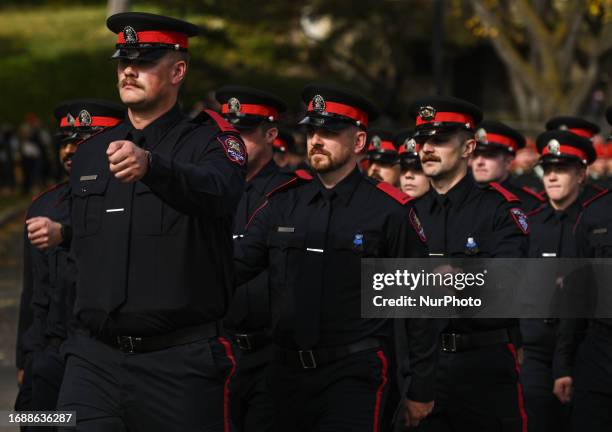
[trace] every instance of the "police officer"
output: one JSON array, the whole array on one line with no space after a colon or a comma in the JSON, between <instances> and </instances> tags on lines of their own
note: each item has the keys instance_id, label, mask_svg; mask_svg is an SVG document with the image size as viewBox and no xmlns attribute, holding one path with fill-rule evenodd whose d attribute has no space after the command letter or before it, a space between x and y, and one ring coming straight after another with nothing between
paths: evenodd
<instances>
[{"instance_id":1,"label":"police officer","mask_svg":"<svg viewBox=\"0 0 612 432\"><path fill-rule=\"evenodd\" d=\"M70 179L71 197L72 247L79 266L75 311L80 333L63 344L67 362L58 405L61 410L76 410L77 431L141 429L150 431L185 430L229 430L228 388L236 363L229 340L219 336L218 321L224 318L232 289L232 219L244 185L247 154L238 132L215 112L205 111L193 121L184 115L177 104L178 91L185 78L189 61L188 38L199 33L199 27L180 20L146 13L119 13L108 18L107 26L118 35L116 52L119 95L129 111L122 123L89 139L75 154Z\"/></svg>"},{"instance_id":2,"label":"police officer","mask_svg":"<svg viewBox=\"0 0 612 432\"><path fill-rule=\"evenodd\" d=\"M480 187L469 173L468 162L476 146L475 136L476 126L483 116L476 106L462 100L449 97L428 97L415 102L411 109L416 118L415 140L420 144L420 157L424 173L431 179L431 189L415 203L427 235L430 256L461 257L523 257L527 254L529 228L527 218L517 197L498 184L492 183L486 188ZM468 430L489 431L524 431L526 426L518 374L518 323L516 319L452 319L440 321L440 359L437 371L436 397L434 410L418 429L425 431L464 431Z\"/></svg>"},{"instance_id":3,"label":"police officer","mask_svg":"<svg viewBox=\"0 0 612 432\"><path fill-rule=\"evenodd\" d=\"M519 132L500 122L494 121L484 121L477 126L476 137L476 146L471 161L472 172L475 180L485 186L492 182L500 183L503 187L511 192L520 199L522 208L526 211L531 211L544 203L544 199L536 192L526 186L519 186L511 179L510 168L517 151L525 147L525 139Z\"/></svg>"},{"instance_id":4,"label":"police officer","mask_svg":"<svg viewBox=\"0 0 612 432\"><path fill-rule=\"evenodd\" d=\"M377 129L368 132L368 147L367 152L369 164L368 162L367 175L377 180L385 182L393 186L399 186L400 169L398 152L395 146L392 133L386 131Z\"/></svg>"},{"instance_id":5,"label":"police officer","mask_svg":"<svg viewBox=\"0 0 612 432\"><path fill-rule=\"evenodd\" d=\"M286 167L289 163L288 155L295 147L295 139L293 135L292 131L285 127L278 127L278 134L277 138L273 141L273 157L275 164L281 168Z\"/></svg>"},{"instance_id":6,"label":"police officer","mask_svg":"<svg viewBox=\"0 0 612 432\"><path fill-rule=\"evenodd\" d=\"M420 257L426 254L425 235L408 196L384 182L378 182L361 174L356 161L366 145L366 128L377 112L371 102L350 91L326 85L309 85L301 94L308 107L306 116L301 122L307 129L308 158L315 175L302 171L271 195L267 203L256 214L236 249L236 270L239 283L269 267L273 309L275 353L268 380L275 404L278 430L341 430L362 431L381 430L387 396L392 385L394 371L388 345L390 326L388 319L360 319L360 259L364 257ZM431 410L433 364L436 340L433 327L424 320L407 320L413 375L408 395L411 420L416 424Z\"/></svg>"},{"instance_id":7,"label":"police officer","mask_svg":"<svg viewBox=\"0 0 612 432\"><path fill-rule=\"evenodd\" d=\"M395 144L399 151L400 167L401 171L400 178L400 187L402 191L414 198L418 198L424 195L430 189L430 183L429 179L423 172L419 156L419 147L415 140L412 138L413 130L405 130L396 135L395 140Z\"/></svg>"},{"instance_id":8,"label":"police officer","mask_svg":"<svg viewBox=\"0 0 612 432\"><path fill-rule=\"evenodd\" d=\"M537 148L541 155L540 164L544 170L543 182L548 202L529 213L531 227L529 256L535 258L566 258L575 257L577 252L574 234L583 206L588 200L580 194L585 184L587 166L596 159L594 148L590 140L563 130L553 130L541 134L537 140ZM521 329L525 350L525 358L522 369L521 381L523 385L530 430L543 432L567 430L569 413L552 393L553 383L553 374L552 367L558 329L559 319L522 319ZM564 276L555 274L554 278Z\"/></svg>"},{"instance_id":9,"label":"police officer","mask_svg":"<svg viewBox=\"0 0 612 432\"><path fill-rule=\"evenodd\" d=\"M267 272L263 272L255 279L239 287L231 304L224 325L242 354L234 377L230 394L232 403L232 417L241 430L250 431L266 431L272 429L274 413L273 404L265 383L265 371L271 357L270 310ZM244 236L246 226L256 209L265 203L267 194L291 178L288 173L282 173L273 160L273 146L279 135L278 123L279 115L286 110L286 104L276 96L262 90L238 86L224 86L216 92L217 101L221 104L221 114L240 131L246 146L248 157L246 187L238 206L234 220L234 239Z\"/></svg>"},{"instance_id":10,"label":"police officer","mask_svg":"<svg viewBox=\"0 0 612 432\"><path fill-rule=\"evenodd\" d=\"M612 370L610 360L612 356L612 318L597 318L592 320L580 319L562 319L556 351L554 369L555 378L554 393L564 403L572 402L571 423L571 431L587 430L597 432L609 431L612 426ZM605 190L588 201L581 215L581 221L576 230L576 241L578 249L578 256L588 258L612 258L612 242L609 234L612 230L612 195ZM608 121L612 126L612 107L606 111Z\"/></svg>"},{"instance_id":11,"label":"police officer","mask_svg":"<svg viewBox=\"0 0 612 432\"><path fill-rule=\"evenodd\" d=\"M23 282L18 339L18 357L28 359L19 361L18 365L27 364L24 381L18 397L19 405L26 399L31 398L29 403L18 409L43 410L55 410L63 372L63 362L58 353L58 346L66 339L68 318L66 308L69 294L64 289L74 278L74 266L66 253L70 243L70 232L68 196L68 181L56 185L36 197L27 212L24 241ZM65 172L70 174L72 159L79 144L91 135L120 122L124 115L124 110L117 104L96 100L76 100L62 103L56 107L54 113L59 125L59 159ZM25 322L31 314L32 320L28 326Z\"/></svg>"}]
</instances>

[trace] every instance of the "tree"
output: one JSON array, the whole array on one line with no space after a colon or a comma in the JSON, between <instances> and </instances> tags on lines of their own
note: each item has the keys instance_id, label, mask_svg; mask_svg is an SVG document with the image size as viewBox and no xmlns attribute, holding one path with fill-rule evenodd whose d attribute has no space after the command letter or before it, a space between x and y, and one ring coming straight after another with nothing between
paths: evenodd
<instances>
[{"instance_id":1,"label":"tree","mask_svg":"<svg viewBox=\"0 0 612 432\"><path fill-rule=\"evenodd\" d=\"M107 5L107 17L117 13L129 11L130 4L130 0L108 0Z\"/></svg>"},{"instance_id":2,"label":"tree","mask_svg":"<svg viewBox=\"0 0 612 432\"><path fill-rule=\"evenodd\" d=\"M602 76L602 66L610 55L612 48L612 4L605 0L469 0L475 15L467 22L475 36L488 39L506 68L514 100L523 124L530 122L541 122L553 115L561 113L578 114Z\"/></svg>"}]
</instances>

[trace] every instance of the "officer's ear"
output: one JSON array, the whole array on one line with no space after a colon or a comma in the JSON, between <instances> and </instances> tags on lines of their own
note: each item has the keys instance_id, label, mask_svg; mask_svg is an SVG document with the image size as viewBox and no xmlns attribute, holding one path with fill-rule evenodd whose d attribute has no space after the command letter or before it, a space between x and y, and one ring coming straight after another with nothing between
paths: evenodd
<instances>
[{"instance_id":1,"label":"officer's ear","mask_svg":"<svg viewBox=\"0 0 612 432\"><path fill-rule=\"evenodd\" d=\"M582 165L577 167L577 175L578 183L581 187L585 184L587 175L587 170L585 166Z\"/></svg>"},{"instance_id":2,"label":"officer's ear","mask_svg":"<svg viewBox=\"0 0 612 432\"><path fill-rule=\"evenodd\" d=\"M472 137L471 137L464 140L463 143L462 157L466 159L469 159L473 153L476 147L476 140Z\"/></svg>"},{"instance_id":3,"label":"officer's ear","mask_svg":"<svg viewBox=\"0 0 612 432\"><path fill-rule=\"evenodd\" d=\"M278 136L278 128L275 126L273 126L268 128L265 132L265 139L268 144L272 144L274 141Z\"/></svg>"},{"instance_id":4,"label":"officer's ear","mask_svg":"<svg viewBox=\"0 0 612 432\"><path fill-rule=\"evenodd\" d=\"M187 53L179 52L173 52L168 56L171 66L170 74L171 78L171 83L175 85L180 85L185 79L188 67L189 58Z\"/></svg>"},{"instance_id":5,"label":"officer's ear","mask_svg":"<svg viewBox=\"0 0 612 432\"><path fill-rule=\"evenodd\" d=\"M354 147L353 152L356 154L360 154L364 151L366 144L367 134L364 130L360 129L357 129L355 136Z\"/></svg>"}]
</instances>

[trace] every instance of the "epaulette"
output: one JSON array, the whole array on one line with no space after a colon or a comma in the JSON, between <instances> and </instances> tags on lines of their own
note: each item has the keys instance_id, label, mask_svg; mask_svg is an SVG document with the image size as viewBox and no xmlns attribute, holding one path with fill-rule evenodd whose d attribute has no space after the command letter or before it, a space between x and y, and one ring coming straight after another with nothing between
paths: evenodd
<instances>
[{"instance_id":1,"label":"epaulette","mask_svg":"<svg viewBox=\"0 0 612 432\"><path fill-rule=\"evenodd\" d=\"M301 169L294 171L295 176L286 182L276 187L266 194L266 197L269 198L273 195L277 193L282 191L287 190L294 186L304 182L311 181L313 177L308 171Z\"/></svg>"},{"instance_id":2,"label":"epaulette","mask_svg":"<svg viewBox=\"0 0 612 432\"><path fill-rule=\"evenodd\" d=\"M66 184L68 182L63 182L56 184L41 192L36 195L32 198L32 202L36 201L44 195Z\"/></svg>"},{"instance_id":3,"label":"epaulette","mask_svg":"<svg viewBox=\"0 0 612 432\"><path fill-rule=\"evenodd\" d=\"M544 197L539 193L533 190L526 186L523 186L521 189L528 194L532 196L541 202L545 202L546 201Z\"/></svg>"},{"instance_id":4,"label":"epaulette","mask_svg":"<svg viewBox=\"0 0 612 432\"><path fill-rule=\"evenodd\" d=\"M520 202L520 199L515 195L511 192L503 187L502 185L496 182L492 182L488 185L498 192L509 202Z\"/></svg>"},{"instance_id":5,"label":"epaulette","mask_svg":"<svg viewBox=\"0 0 612 432\"><path fill-rule=\"evenodd\" d=\"M376 188L382 191L396 201L403 205L404 205L413 200L414 198L386 182L379 182L376 184Z\"/></svg>"},{"instance_id":6,"label":"epaulette","mask_svg":"<svg viewBox=\"0 0 612 432\"><path fill-rule=\"evenodd\" d=\"M527 216L530 217L539 213L545 208L546 208L547 204L545 203L543 203L539 205L539 206L527 213Z\"/></svg>"},{"instance_id":7,"label":"epaulette","mask_svg":"<svg viewBox=\"0 0 612 432\"><path fill-rule=\"evenodd\" d=\"M218 127L221 131L227 133L229 132L239 134L239 131L219 114L213 110L205 109L200 112L200 114L193 120L197 120L201 121L207 118L211 119Z\"/></svg>"},{"instance_id":8,"label":"epaulette","mask_svg":"<svg viewBox=\"0 0 612 432\"><path fill-rule=\"evenodd\" d=\"M586 200L581 203L581 207L585 208L593 202L598 199L608 194L611 191L608 189L602 189L600 192Z\"/></svg>"}]
</instances>

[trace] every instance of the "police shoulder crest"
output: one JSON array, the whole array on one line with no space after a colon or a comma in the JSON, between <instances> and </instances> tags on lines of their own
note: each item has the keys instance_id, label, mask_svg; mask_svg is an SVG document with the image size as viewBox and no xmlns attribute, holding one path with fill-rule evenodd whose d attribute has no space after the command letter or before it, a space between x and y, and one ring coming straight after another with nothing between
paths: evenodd
<instances>
[{"instance_id":1,"label":"police shoulder crest","mask_svg":"<svg viewBox=\"0 0 612 432\"><path fill-rule=\"evenodd\" d=\"M232 134L224 134L217 137L217 139L221 144L224 151L229 160L242 166L246 164L247 160L247 154L245 146L241 139Z\"/></svg>"},{"instance_id":2,"label":"police shoulder crest","mask_svg":"<svg viewBox=\"0 0 612 432\"><path fill-rule=\"evenodd\" d=\"M509 210L512 217L516 224L523 233L524 234L529 234L529 222L528 217L522 209L516 207Z\"/></svg>"}]
</instances>

